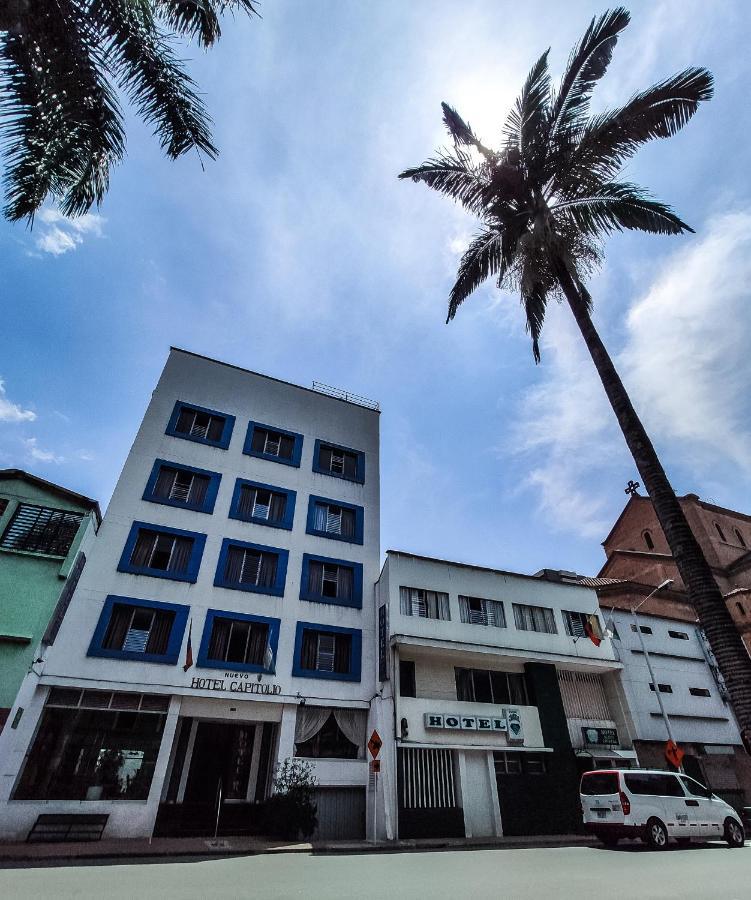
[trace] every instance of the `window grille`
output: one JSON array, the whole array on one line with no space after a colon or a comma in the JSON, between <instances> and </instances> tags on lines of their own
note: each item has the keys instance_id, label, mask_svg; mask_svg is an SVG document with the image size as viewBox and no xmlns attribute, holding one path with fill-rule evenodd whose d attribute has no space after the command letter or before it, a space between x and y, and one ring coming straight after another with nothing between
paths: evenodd
<instances>
[{"instance_id":1,"label":"window grille","mask_svg":"<svg viewBox=\"0 0 751 900\"><path fill-rule=\"evenodd\" d=\"M0 543L1 548L41 553L63 557L67 555L83 519L83 514L22 503L17 507Z\"/></svg>"}]
</instances>

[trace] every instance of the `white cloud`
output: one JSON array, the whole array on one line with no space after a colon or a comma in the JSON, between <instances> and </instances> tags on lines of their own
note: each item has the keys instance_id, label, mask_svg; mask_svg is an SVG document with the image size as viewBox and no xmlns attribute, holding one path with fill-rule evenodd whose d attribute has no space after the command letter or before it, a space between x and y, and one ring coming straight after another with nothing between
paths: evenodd
<instances>
[{"instance_id":1,"label":"white cloud","mask_svg":"<svg viewBox=\"0 0 751 900\"><path fill-rule=\"evenodd\" d=\"M687 456L692 466L710 466L718 460L735 463L746 475L751 475L751 430L748 426L748 366L751 326L747 311L751 292L751 212L728 213L711 221L700 239L694 238L685 249L673 255L645 295L632 307L627 318L627 344L620 358L624 376L643 413L646 427L660 437L677 442L675 454Z\"/></svg>"},{"instance_id":2,"label":"white cloud","mask_svg":"<svg viewBox=\"0 0 751 900\"><path fill-rule=\"evenodd\" d=\"M47 208L41 211L38 218L41 222L41 233L35 241L36 247L44 252L58 256L75 249L82 243L86 234L101 237L105 219L97 214L89 213L76 218L69 218L64 216L56 210Z\"/></svg>"},{"instance_id":3,"label":"white cloud","mask_svg":"<svg viewBox=\"0 0 751 900\"><path fill-rule=\"evenodd\" d=\"M8 400L5 392L4 381L0 378L0 422L12 422L33 421L37 418L36 413L31 410L24 410L19 405Z\"/></svg>"},{"instance_id":4,"label":"white cloud","mask_svg":"<svg viewBox=\"0 0 751 900\"><path fill-rule=\"evenodd\" d=\"M30 458L38 462L60 464L65 462L65 458L57 455L54 452L38 447L36 438L30 438L23 440Z\"/></svg>"},{"instance_id":5,"label":"white cloud","mask_svg":"<svg viewBox=\"0 0 751 900\"><path fill-rule=\"evenodd\" d=\"M83 461L93 461L97 458L92 452L84 449L79 449L75 454L77 458Z\"/></svg>"}]
</instances>

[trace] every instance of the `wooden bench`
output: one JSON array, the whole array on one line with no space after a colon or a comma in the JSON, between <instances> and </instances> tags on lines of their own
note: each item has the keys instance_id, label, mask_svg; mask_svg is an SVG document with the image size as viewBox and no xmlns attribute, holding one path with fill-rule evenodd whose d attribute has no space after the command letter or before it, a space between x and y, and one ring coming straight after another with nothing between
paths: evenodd
<instances>
[{"instance_id":1,"label":"wooden bench","mask_svg":"<svg viewBox=\"0 0 751 900\"><path fill-rule=\"evenodd\" d=\"M25 840L29 843L46 842L93 841L101 840L108 818L108 814L40 814Z\"/></svg>"}]
</instances>

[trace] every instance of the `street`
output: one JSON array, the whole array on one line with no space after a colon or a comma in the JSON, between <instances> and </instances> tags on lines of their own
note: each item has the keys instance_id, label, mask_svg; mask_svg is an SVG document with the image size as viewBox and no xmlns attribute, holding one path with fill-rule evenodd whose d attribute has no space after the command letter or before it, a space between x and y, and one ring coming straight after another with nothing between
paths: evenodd
<instances>
[{"instance_id":1,"label":"street","mask_svg":"<svg viewBox=\"0 0 751 900\"><path fill-rule=\"evenodd\" d=\"M300 897L352 900L356 898L422 898L454 900L461 898L523 898L570 897L580 899L659 898L744 900L750 896L751 845L737 851L718 843L680 849L676 847L657 853L633 843L614 850L595 848L496 849L340 855L290 854L203 860L159 859L124 865L120 862L23 868L21 862L0 871L0 896L16 900L48 898L107 898L111 900L158 897L162 899L261 897L265 900Z\"/></svg>"}]
</instances>

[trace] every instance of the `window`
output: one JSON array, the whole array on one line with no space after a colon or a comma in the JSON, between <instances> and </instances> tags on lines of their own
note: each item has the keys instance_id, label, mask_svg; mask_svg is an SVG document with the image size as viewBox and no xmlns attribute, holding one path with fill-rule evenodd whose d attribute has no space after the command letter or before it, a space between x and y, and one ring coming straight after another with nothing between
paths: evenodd
<instances>
[{"instance_id":1,"label":"window","mask_svg":"<svg viewBox=\"0 0 751 900\"><path fill-rule=\"evenodd\" d=\"M550 633L557 634L557 629L552 608L513 603L513 608L516 627L520 630Z\"/></svg>"},{"instance_id":2,"label":"window","mask_svg":"<svg viewBox=\"0 0 751 900\"><path fill-rule=\"evenodd\" d=\"M646 545L649 550L653 550L655 545L650 531L646 530L643 533L644 540Z\"/></svg>"},{"instance_id":3,"label":"window","mask_svg":"<svg viewBox=\"0 0 751 900\"><path fill-rule=\"evenodd\" d=\"M584 773L581 780L580 793L586 796L598 796L618 794L620 789L618 775L613 772L597 772L593 771Z\"/></svg>"},{"instance_id":4,"label":"window","mask_svg":"<svg viewBox=\"0 0 751 900\"><path fill-rule=\"evenodd\" d=\"M228 449L236 417L212 410L178 401L174 408L166 430L166 434L176 437L194 441L223 449Z\"/></svg>"},{"instance_id":5,"label":"window","mask_svg":"<svg viewBox=\"0 0 751 900\"><path fill-rule=\"evenodd\" d=\"M679 776L687 792L691 795L706 798L710 798L713 796L711 790L702 784L690 777L684 776Z\"/></svg>"},{"instance_id":6,"label":"window","mask_svg":"<svg viewBox=\"0 0 751 900\"><path fill-rule=\"evenodd\" d=\"M2 498L0 498L0 517L2 517L8 505L9 500Z\"/></svg>"},{"instance_id":7,"label":"window","mask_svg":"<svg viewBox=\"0 0 751 900\"><path fill-rule=\"evenodd\" d=\"M362 609L363 576L363 568L361 564L347 561L304 554L303 559L301 579L300 599L311 602L326 603Z\"/></svg>"},{"instance_id":8,"label":"window","mask_svg":"<svg viewBox=\"0 0 751 900\"><path fill-rule=\"evenodd\" d=\"M685 640L689 640L689 636L687 632L673 630L669 630L668 633L670 637L674 639Z\"/></svg>"},{"instance_id":9,"label":"window","mask_svg":"<svg viewBox=\"0 0 751 900\"><path fill-rule=\"evenodd\" d=\"M450 620L449 598L447 593L401 586L400 591L400 611L404 615L443 620Z\"/></svg>"},{"instance_id":10,"label":"window","mask_svg":"<svg viewBox=\"0 0 751 900\"><path fill-rule=\"evenodd\" d=\"M495 775L540 775L546 773L546 763L544 755L522 752L493 752Z\"/></svg>"},{"instance_id":11,"label":"window","mask_svg":"<svg viewBox=\"0 0 751 900\"><path fill-rule=\"evenodd\" d=\"M663 683L658 683L659 693L672 693L672 685ZM650 683L650 690L654 692L655 688L653 683Z\"/></svg>"},{"instance_id":12,"label":"window","mask_svg":"<svg viewBox=\"0 0 751 900\"><path fill-rule=\"evenodd\" d=\"M746 615L746 611L744 606L743 605L740 601L736 601L736 606L741 615Z\"/></svg>"},{"instance_id":13,"label":"window","mask_svg":"<svg viewBox=\"0 0 751 900\"><path fill-rule=\"evenodd\" d=\"M64 698L59 689L53 688L43 711L38 729L30 749L14 796L15 800L116 800L145 801L148 797L166 719L164 701L169 697L94 691L67 690Z\"/></svg>"},{"instance_id":14,"label":"window","mask_svg":"<svg viewBox=\"0 0 751 900\"><path fill-rule=\"evenodd\" d=\"M205 535L141 522L134 522L118 566L118 571L141 575L147 575L194 583L196 582L206 538Z\"/></svg>"},{"instance_id":15,"label":"window","mask_svg":"<svg viewBox=\"0 0 751 900\"><path fill-rule=\"evenodd\" d=\"M692 696L701 697L709 697L712 695L708 689L704 688L690 687L689 692Z\"/></svg>"},{"instance_id":16,"label":"window","mask_svg":"<svg viewBox=\"0 0 751 900\"><path fill-rule=\"evenodd\" d=\"M399 694L403 697L416 697L416 673L414 661L406 660L400 660L399 667Z\"/></svg>"},{"instance_id":17,"label":"window","mask_svg":"<svg viewBox=\"0 0 751 900\"><path fill-rule=\"evenodd\" d=\"M87 656L146 661L173 665L177 662L189 611L187 606L109 595L106 599L87 653Z\"/></svg>"},{"instance_id":18,"label":"window","mask_svg":"<svg viewBox=\"0 0 751 900\"><path fill-rule=\"evenodd\" d=\"M248 426L245 444L243 452L248 455L299 468L303 442L303 435L279 429L251 421Z\"/></svg>"},{"instance_id":19,"label":"window","mask_svg":"<svg viewBox=\"0 0 751 900\"><path fill-rule=\"evenodd\" d=\"M214 582L215 586L283 597L285 587L288 556L288 551L271 547L237 541L230 539L224 539L220 553Z\"/></svg>"},{"instance_id":20,"label":"window","mask_svg":"<svg viewBox=\"0 0 751 900\"><path fill-rule=\"evenodd\" d=\"M674 775L668 773L664 774L656 774L636 773L632 774L624 773L623 777L626 785L631 792L638 795L661 796L683 797L684 793L678 780Z\"/></svg>"},{"instance_id":21,"label":"window","mask_svg":"<svg viewBox=\"0 0 751 900\"><path fill-rule=\"evenodd\" d=\"M724 533L720 525L716 522L714 524L719 537L721 541L726 542L726 538Z\"/></svg>"},{"instance_id":22,"label":"window","mask_svg":"<svg viewBox=\"0 0 751 900\"><path fill-rule=\"evenodd\" d=\"M25 551L62 557L67 556L83 519L83 514L22 503L17 506L0 542L0 547L7 550Z\"/></svg>"},{"instance_id":23,"label":"window","mask_svg":"<svg viewBox=\"0 0 751 900\"><path fill-rule=\"evenodd\" d=\"M639 629L641 633L649 635L653 634L652 628L648 626L641 626L640 624ZM635 624L631 624L631 631L635 633L637 632L637 627Z\"/></svg>"},{"instance_id":24,"label":"window","mask_svg":"<svg viewBox=\"0 0 751 900\"><path fill-rule=\"evenodd\" d=\"M313 472L329 475L358 483L364 483L365 469L365 454L361 451L354 450L325 442L320 440L316 440L314 449L313 466Z\"/></svg>"},{"instance_id":25,"label":"window","mask_svg":"<svg viewBox=\"0 0 751 900\"><path fill-rule=\"evenodd\" d=\"M463 623L506 628L505 612L501 601L470 597L459 595L460 618Z\"/></svg>"},{"instance_id":26,"label":"window","mask_svg":"<svg viewBox=\"0 0 751 900\"><path fill-rule=\"evenodd\" d=\"M587 636L586 627L589 624L590 614L577 611L563 611L563 618L567 634L577 638ZM602 630L599 626L599 619L595 614L595 619L597 619L598 625L597 629L593 630L596 636L602 637Z\"/></svg>"},{"instance_id":27,"label":"window","mask_svg":"<svg viewBox=\"0 0 751 900\"><path fill-rule=\"evenodd\" d=\"M158 459L155 462L143 496L144 500L211 514L214 508L221 478L220 474Z\"/></svg>"},{"instance_id":28,"label":"window","mask_svg":"<svg viewBox=\"0 0 751 900\"><path fill-rule=\"evenodd\" d=\"M239 671L274 673L280 621L277 619L208 609L197 661L199 667L227 669L232 668Z\"/></svg>"},{"instance_id":29,"label":"window","mask_svg":"<svg viewBox=\"0 0 751 900\"><path fill-rule=\"evenodd\" d=\"M303 622L298 622L296 632L295 651L292 675L300 677L309 677L348 681L360 681L362 636L360 630Z\"/></svg>"},{"instance_id":30,"label":"window","mask_svg":"<svg viewBox=\"0 0 751 900\"><path fill-rule=\"evenodd\" d=\"M367 710L348 708L334 709L306 705L298 706L295 733L295 756L304 758L343 759L364 759L367 716Z\"/></svg>"},{"instance_id":31,"label":"window","mask_svg":"<svg viewBox=\"0 0 751 900\"><path fill-rule=\"evenodd\" d=\"M740 544L743 548L747 547L746 543L739 529L735 528L734 531L737 539ZM1 509L0 512L1 514Z\"/></svg>"},{"instance_id":32,"label":"window","mask_svg":"<svg viewBox=\"0 0 751 900\"><path fill-rule=\"evenodd\" d=\"M292 529L297 492L264 484L241 479L237 479L229 513L230 518L252 523L289 530Z\"/></svg>"},{"instance_id":33,"label":"window","mask_svg":"<svg viewBox=\"0 0 751 900\"><path fill-rule=\"evenodd\" d=\"M310 496L309 503L306 533L352 543L363 544L363 526L364 514L363 507L315 496Z\"/></svg>"},{"instance_id":34,"label":"window","mask_svg":"<svg viewBox=\"0 0 751 900\"><path fill-rule=\"evenodd\" d=\"M468 669L456 667L455 672L457 700L467 702L521 705L529 705L528 693L525 674L521 673L513 673L500 671Z\"/></svg>"}]
</instances>

